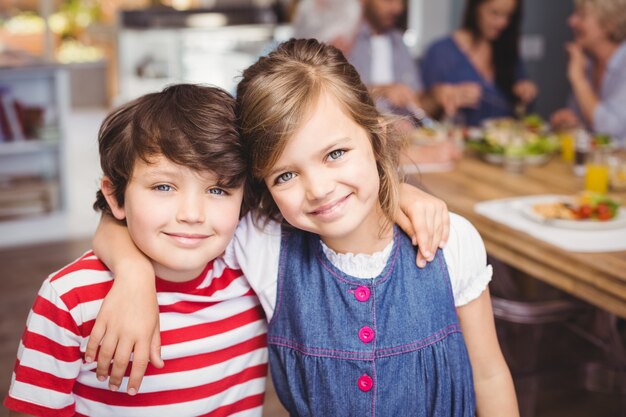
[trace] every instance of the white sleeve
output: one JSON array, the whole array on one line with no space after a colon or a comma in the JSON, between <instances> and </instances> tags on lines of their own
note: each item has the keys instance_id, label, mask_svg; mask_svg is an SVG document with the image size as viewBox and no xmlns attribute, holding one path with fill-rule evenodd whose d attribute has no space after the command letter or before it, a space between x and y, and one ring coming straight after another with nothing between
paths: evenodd
<instances>
[{"instance_id":1,"label":"white sleeve","mask_svg":"<svg viewBox=\"0 0 626 417\"><path fill-rule=\"evenodd\" d=\"M268 322L271 318L276 304L277 285L281 236L281 227L279 223L269 222L260 229L254 222L249 213L240 221L232 241L227 248L224 257L225 261L229 266L241 269L250 285L257 295L265 311Z\"/></svg>"},{"instance_id":2,"label":"white sleeve","mask_svg":"<svg viewBox=\"0 0 626 417\"><path fill-rule=\"evenodd\" d=\"M444 248L443 252L450 277L456 308L464 305L479 297L490 281L493 273L491 265L487 265L487 255L483 241L475 227L466 219L454 213L450 213L450 233L448 242Z\"/></svg>"}]
</instances>

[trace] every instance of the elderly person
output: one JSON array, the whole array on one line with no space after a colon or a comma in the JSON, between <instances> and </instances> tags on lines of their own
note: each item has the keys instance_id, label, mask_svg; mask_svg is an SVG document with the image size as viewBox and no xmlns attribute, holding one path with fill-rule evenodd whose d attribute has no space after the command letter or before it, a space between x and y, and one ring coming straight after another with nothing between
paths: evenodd
<instances>
[{"instance_id":1,"label":"elderly person","mask_svg":"<svg viewBox=\"0 0 626 417\"><path fill-rule=\"evenodd\" d=\"M574 41L566 45L569 56L567 75L572 87L572 97L569 108L559 110L552 115L552 124L556 127L571 127L581 124L595 132L609 134L622 148L626 147L626 0L575 0L575 9L568 22L574 33Z\"/></svg>"},{"instance_id":2,"label":"elderly person","mask_svg":"<svg viewBox=\"0 0 626 417\"><path fill-rule=\"evenodd\" d=\"M461 28L444 38L433 43L428 49L422 62L422 73L426 88L433 88L445 82L460 86L475 86L478 90L478 94L464 99L463 95L454 103L461 112L467 124L478 125L485 119L494 117L513 116L516 104L526 106L535 98L537 91L535 84L526 78L524 69L518 51L522 7L521 0L467 0Z\"/></svg>"}]
</instances>

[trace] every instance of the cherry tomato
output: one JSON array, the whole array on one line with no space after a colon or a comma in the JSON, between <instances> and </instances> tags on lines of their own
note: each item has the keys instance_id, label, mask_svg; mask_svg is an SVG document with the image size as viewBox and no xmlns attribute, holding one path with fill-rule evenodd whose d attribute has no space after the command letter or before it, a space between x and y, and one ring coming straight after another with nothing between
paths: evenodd
<instances>
[{"instance_id":1,"label":"cherry tomato","mask_svg":"<svg viewBox=\"0 0 626 417\"><path fill-rule=\"evenodd\" d=\"M580 218L585 219L590 218L592 214L592 210L591 206L587 204L584 204L580 206L578 210L578 214Z\"/></svg>"},{"instance_id":2,"label":"cherry tomato","mask_svg":"<svg viewBox=\"0 0 626 417\"><path fill-rule=\"evenodd\" d=\"M603 203L599 203L596 208L596 216L598 220L602 220L602 221L611 219L613 216L613 214L611 210L607 204Z\"/></svg>"}]
</instances>

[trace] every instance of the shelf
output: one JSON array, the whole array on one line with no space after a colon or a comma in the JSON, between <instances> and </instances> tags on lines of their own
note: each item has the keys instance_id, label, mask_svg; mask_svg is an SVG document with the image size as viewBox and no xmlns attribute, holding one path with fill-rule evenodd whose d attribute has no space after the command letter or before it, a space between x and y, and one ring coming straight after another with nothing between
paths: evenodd
<instances>
[{"instance_id":1,"label":"shelf","mask_svg":"<svg viewBox=\"0 0 626 417\"><path fill-rule=\"evenodd\" d=\"M0 84L2 88L4 112L7 118L7 106L20 103L23 113L22 117L8 125L12 133L6 134L7 126L3 126L4 138L0 145L0 230L10 231L17 224L48 224L46 220L64 214L66 207L66 181L64 161L64 145L66 130L66 119L69 107L69 81L67 69L62 66L41 63L0 68ZM20 134L15 134L17 122L22 124ZM33 232L44 232L38 228L33 227ZM17 138L6 141L6 137ZM16 236L11 235L9 239L14 240Z\"/></svg>"},{"instance_id":2,"label":"shelf","mask_svg":"<svg viewBox=\"0 0 626 417\"><path fill-rule=\"evenodd\" d=\"M27 139L14 142L4 142L0 143L0 156L21 154L38 153L44 151L56 150L59 146L59 141L53 141L34 139Z\"/></svg>"}]
</instances>

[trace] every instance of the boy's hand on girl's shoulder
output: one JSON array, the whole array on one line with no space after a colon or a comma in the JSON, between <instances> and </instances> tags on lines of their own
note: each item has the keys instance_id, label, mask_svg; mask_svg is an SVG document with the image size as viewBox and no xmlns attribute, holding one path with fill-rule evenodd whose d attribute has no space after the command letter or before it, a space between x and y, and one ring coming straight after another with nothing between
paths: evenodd
<instances>
[{"instance_id":1,"label":"boy's hand on girl's shoulder","mask_svg":"<svg viewBox=\"0 0 626 417\"><path fill-rule=\"evenodd\" d=\"M89 338L85 354L85 361L91 362L97 359L96 377L101 381L107 380L110 371L109 388L115 392L119 389L131 358L131 352L133 357L127 388L127 393L134 396L139 389L147 367L149 363L158 368L164 367L160 354L160 335L158 319L158 305L155 291L133 290L127 287L123 288L114 284L104 300Z\"/></svg>"},{"instance_id":2,"label":"boy's hand on girl's shoulder","mask_svg":"<svg viewBox=\"0 0 626 417\"><path fill-rule=\"evenodd\" d=\"M409 184L403 183L400 190L400 209L395 221L412 239L413 244L419 246L416 261L418 267L423 268L427 262L432 261L437 250L444 247L448 239L450 226L450 218L448 209L445 202Z\"/></svg>"}]
</instances>

